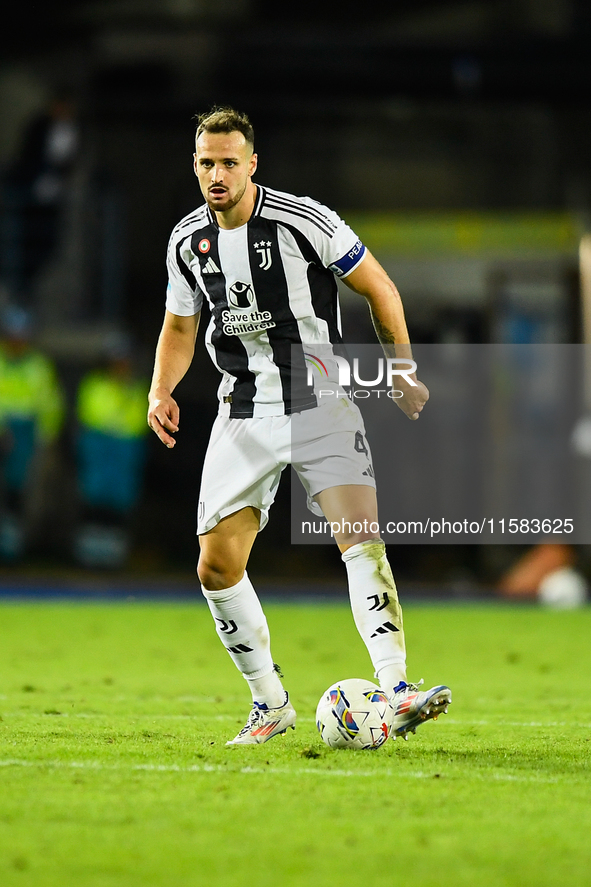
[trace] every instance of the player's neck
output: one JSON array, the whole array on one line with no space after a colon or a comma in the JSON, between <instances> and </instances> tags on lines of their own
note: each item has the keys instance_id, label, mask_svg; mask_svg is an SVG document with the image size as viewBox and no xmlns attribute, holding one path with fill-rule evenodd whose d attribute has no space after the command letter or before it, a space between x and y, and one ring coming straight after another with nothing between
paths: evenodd
<instances>
[{"instance_id":1,"label":"player's neck","mask_svg":"<svg viewBox=\"0 0 591 887\"><path fill-rule=\"evenodd\" d=\"M257 187L250 178L245 191L239 202L232 208L224 212L217 212L215 213L219 227L223 229L231 229L240 227L247 223L251 217L254 209L257 195Z\"/></svg>"}]
</instances>

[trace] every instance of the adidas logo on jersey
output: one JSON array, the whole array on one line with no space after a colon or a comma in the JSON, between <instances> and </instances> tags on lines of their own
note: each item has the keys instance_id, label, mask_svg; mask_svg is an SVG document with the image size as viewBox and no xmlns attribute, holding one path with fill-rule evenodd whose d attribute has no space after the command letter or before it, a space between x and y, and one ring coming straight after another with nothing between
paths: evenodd
<instances>
[{"instance_id":1,"label":"adidas logo on jersey","mask_svg":"<svg viewBox=\"0 0 591 887\"><path fill-rule=\"evenodd\" d=\"M217 273L221 273L219 268L214 261L212 257L209 257L206 263L202 269L202 273L207 274Z\"/></svg>"}]
</instances>

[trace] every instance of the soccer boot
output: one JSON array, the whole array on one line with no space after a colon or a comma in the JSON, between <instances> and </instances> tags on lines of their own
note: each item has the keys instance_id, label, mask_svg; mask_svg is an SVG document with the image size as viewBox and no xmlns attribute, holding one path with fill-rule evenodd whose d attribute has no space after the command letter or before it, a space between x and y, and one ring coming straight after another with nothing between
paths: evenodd
<instances>
[{"instance_id":1,"label":"soccer boot","mask_svg":"<svg viewBox=\"0 0 591 887\"><path fill-rule=\"evenodd\" d=\"M265 704L260 704L255 701L247 722L234 739L226 743L226 746L260 744L265 742L278 734L284 734L289 727L295 730L296 712L292 705L286 692L284 705L276 708L270 708Z\"/></svg>"},{"instance_id":2,"label":"soccer boot","mask_svg":"<svg viewBox=\"0 0 591 887\"><path fill-rule=\"evenodd\" d=\"M422 679L417 683L411 684L402 681L394 688L394 692L390 700L395 712L390 736L394 739L400 736L407 741L409 732L416 733L416 727L430 719L436 720L440 713L447 713L447 709L452 700L451 691L447 686L442 685L436 686L426 691L419 691L419 687L424 683Z\"/></svg>"}]
</instances>

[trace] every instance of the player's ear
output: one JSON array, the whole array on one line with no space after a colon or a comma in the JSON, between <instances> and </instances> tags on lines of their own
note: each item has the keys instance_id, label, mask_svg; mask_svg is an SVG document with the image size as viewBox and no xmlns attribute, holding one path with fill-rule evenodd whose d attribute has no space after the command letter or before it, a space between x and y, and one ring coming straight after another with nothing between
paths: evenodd
<instances>
[{"instance_id":1,"label":"player's ear","mask_svg":"<svg viewBox=\"0 0 591 887\"><path fill-rule=\"evenodd\" d=\"M255 153L253 153L249 161L249 168L248 172L249 176L253 176L257 168L258 162L258 155Z\"/></svg>"},{"instance_id":2,"label":"player's ear","mask_svg":"<svg viewBox=\"0 0 591 887\"><path fill-rule=\"evenodd\" d=\"M198 173L198 171L197 162L198 162L197 155L195 152L193 155L193 167L195 175L199 174Z\"/></svg>"}]
</instances>

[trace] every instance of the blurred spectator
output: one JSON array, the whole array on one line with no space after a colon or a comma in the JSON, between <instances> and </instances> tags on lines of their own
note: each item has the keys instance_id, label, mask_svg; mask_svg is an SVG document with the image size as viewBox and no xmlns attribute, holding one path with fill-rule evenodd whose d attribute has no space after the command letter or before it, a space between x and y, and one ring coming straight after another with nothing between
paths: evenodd
<instances>
[{"instance_id":1,"label":"blurred spectator","mask_svg":"<svg viewBox=\"0 0 591 887\"><path fill-rule=\"evenodd\" d=\"M53 363L31 345L32 325L30 314L17 306L4 309L2 318L0 348L0 442L2 486L0 525L0 558L7 560L17 559L24 553L27 534L27 505L34 487L39 488L39 476L43 469L43 455L58 436L64 417L64 400Z\"/></svg>"},{"instance_id":2,"label":"blurred spectator","mask_svg":"<svg viewBox=\"0 0 591 887\"><path fill-rule=\"evenodd\" d=\"M141 494L146 442L148 381L134 376L130 343L125 336L118 335L109 343L106 368L91 371L81 380L77 397L77 415L79 426L77 445L78 484L83 510L83 521L75 539L75 557L84 566L117 568L124 565L129 551L129 518Z\"/></svg>"},{"instance_id":3,"label":"blurred spectator","mask_svg":"<svg viewBox=\"0 0 591 887\"><path fill-rule=\"evenodd\" d=\"M57 98L51 104L47 112L35 118L26 129L16 159L4 176L3 199L4 207L0 256L0 271L2 280L11 298L30 304L38 276L52 257L59 240L60 228L60 213L66 196L68 180L78 154L79 144L79 129L73 102L67 98Z\"/></svg>"}]
</instances>

